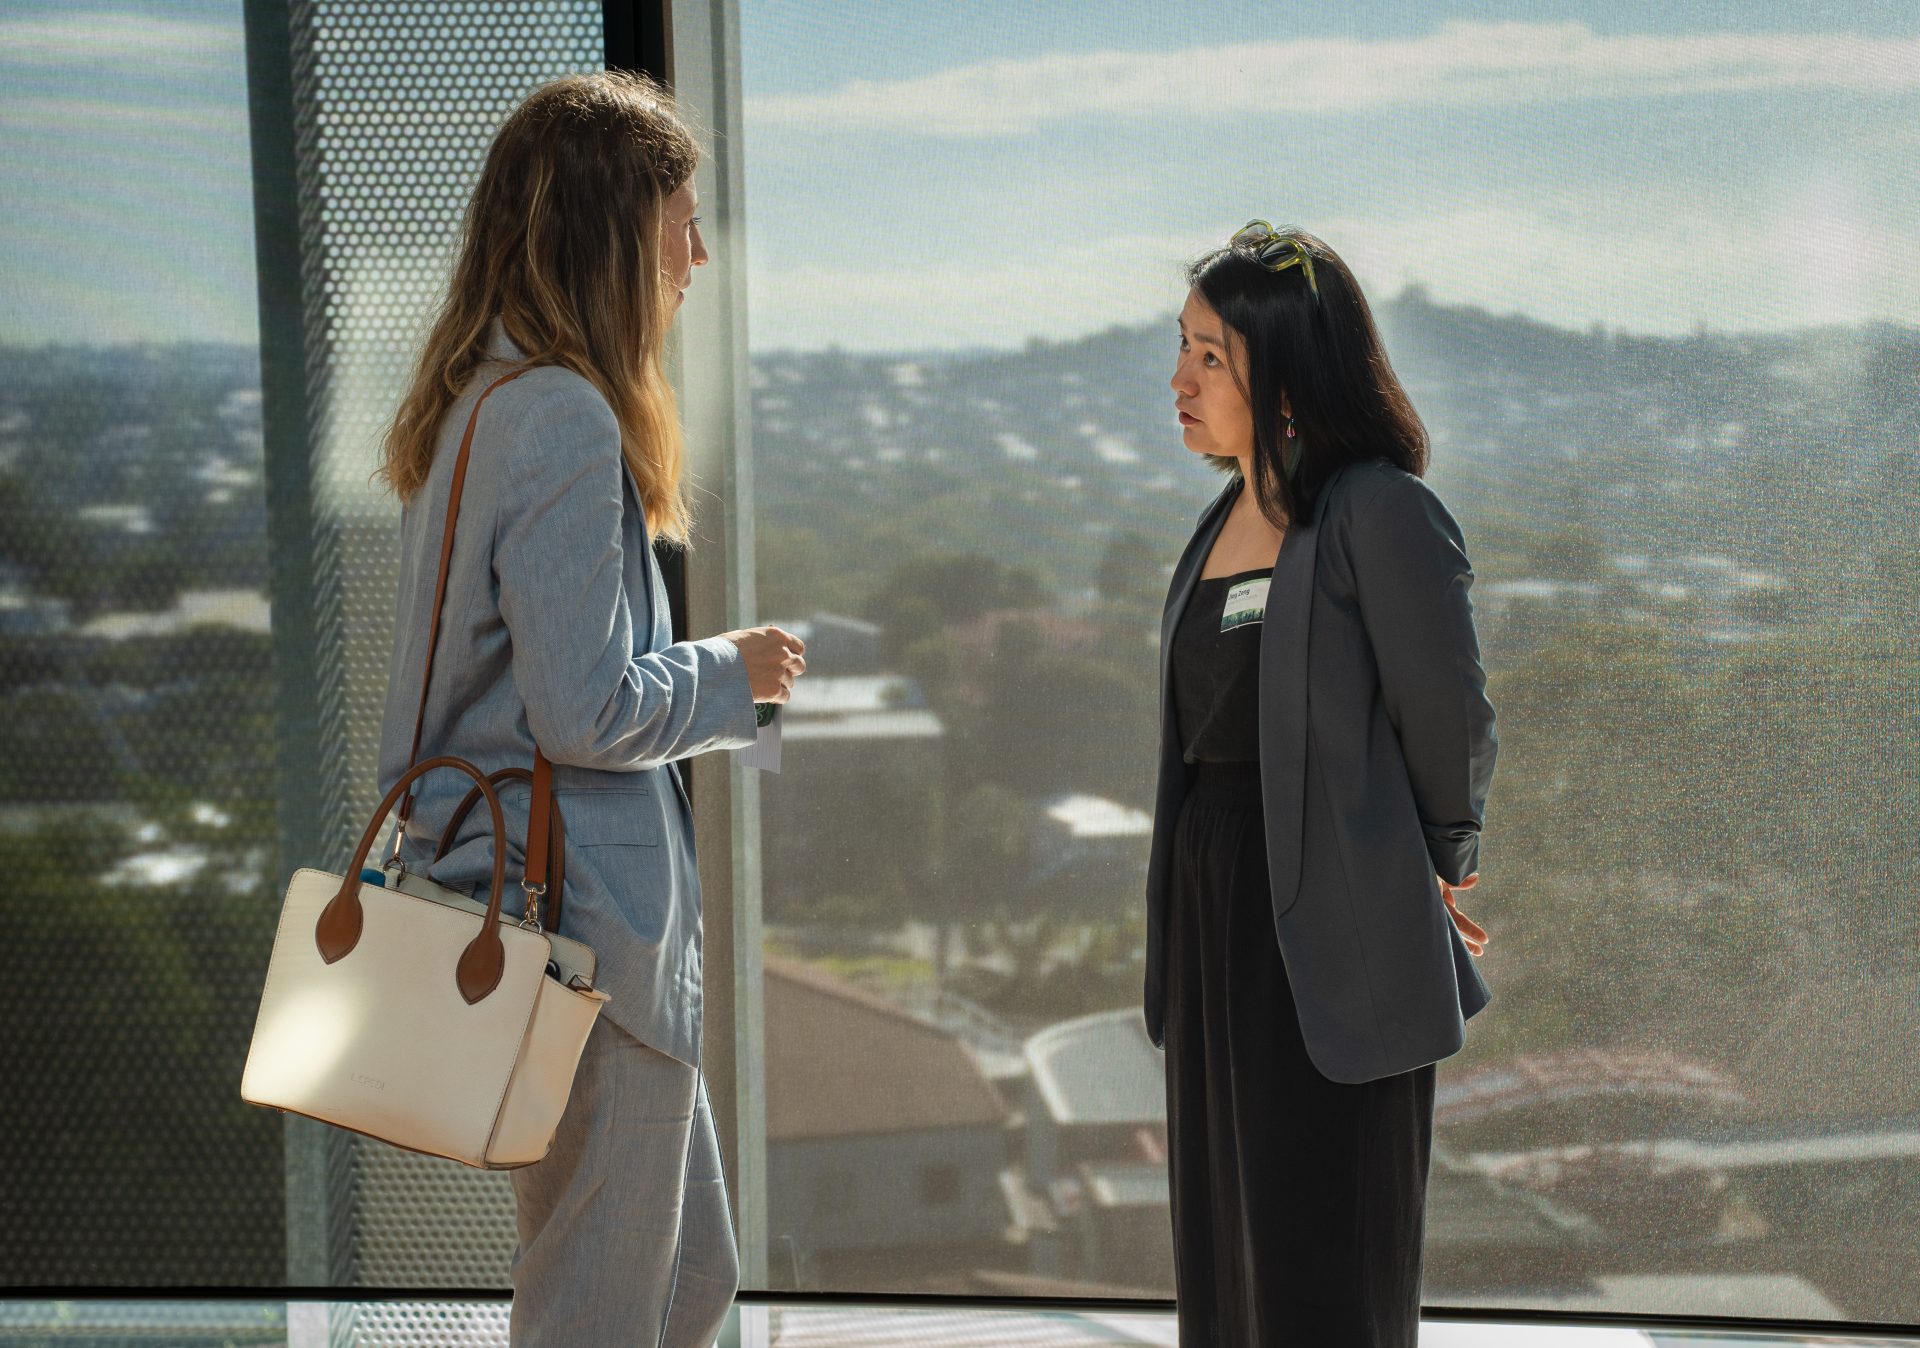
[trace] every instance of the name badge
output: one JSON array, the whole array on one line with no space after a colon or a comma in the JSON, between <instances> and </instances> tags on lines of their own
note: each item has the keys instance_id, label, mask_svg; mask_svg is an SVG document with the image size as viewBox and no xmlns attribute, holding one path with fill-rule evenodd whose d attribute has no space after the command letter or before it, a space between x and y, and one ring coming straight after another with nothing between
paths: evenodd
<instances>
[{"instance_id":1,"label":"name badge","mask_svg":"<svg viewBox=\"0 0 1920 1348\"><path fill-rule=\"evenodd\" d=\"M1261 577L1241 582L1231 587L1225 601L1220 631L1225 632L1240 626L1262 622L1271 577Z\"/></svg>"}]
</instances>

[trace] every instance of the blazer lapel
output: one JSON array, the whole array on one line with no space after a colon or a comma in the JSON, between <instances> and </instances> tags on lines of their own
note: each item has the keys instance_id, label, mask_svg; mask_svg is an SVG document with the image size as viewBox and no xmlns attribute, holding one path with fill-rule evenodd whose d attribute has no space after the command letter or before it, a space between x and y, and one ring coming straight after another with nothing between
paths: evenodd
<instances>
[{"instance_id":1,"label":"blazer lapel","mask_svg":"<svg viewBox=\"0 0 1920 1348\"><path fill-rule=\"evenodd\" d=\"M1268 590L1259 657L1259 752L1264 813L1267 821L1268 859L1275 915L1288 911L1297 895L1303 850L1301 836L1305 802L1309 719L1311 614L1320 529L1348 465L1344 465L1322 486L1311 523L1286 531Z\"/></svg>"},{"instance_id":2,"label":"blazer lapel","mask_svg":"<svg viewBox=\"0 0 1920 1348\"><path fill-rule=\"evenodd\" d=\"M1304 811L1307 756L1310 619L1319 527L1329 492L1323 491L1313 520L1303 527L1289 527L1283 539L1267 594L1259 653L1259 746L1263 812L1267 820L1269 870L1275 914L1286 912L1297 894L1302 851L1300 833Z\"/></svg>"}]
</instances>

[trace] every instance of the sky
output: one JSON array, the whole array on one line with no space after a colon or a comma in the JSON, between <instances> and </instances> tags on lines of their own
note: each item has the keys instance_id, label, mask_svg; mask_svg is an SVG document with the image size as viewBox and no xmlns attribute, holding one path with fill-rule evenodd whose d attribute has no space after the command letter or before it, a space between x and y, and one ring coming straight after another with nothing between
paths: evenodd
<instances>
[{"instance_id":1,"label":"sky","mask_svg":"<svg viewBox=\"0 0 1920 1348\"><path fill-rule=\"evenodd\" d=\"M1312 228L1346 257L1376 301L1418 282L1439 299L1571 326L1666 332L1788 328L1920 315L1920 7L1902 3L1813 4L1550 0L1512 4L999 0L930 4L901 0L740 0L750 335L755 349L1007 348L1165 316L1179 307L1181 264L1253 216ZM82 5L0 0L0 341L252 340L256 323L244 55L239 0Z\"/></svg>"},{"instance_id":2,"label":"sky","mask_svg":"<svg viewBox=\"0 0 1920 1348\"><path fill-rule=\"evenodd\" d=\"M1180 265L1253 217L1308 227L1341 252L1376 299L1418 282L1436 298L1568 325L1656 332L1782 328L1920 315L1920 16L1914 5L1283 3L980 3L961 11L941 7L783 3L742 5L751 338L757 347L820 346L823 333L850 349L1007 346L1171 314L1181 299Z\"/></svg>"},{"instance_id":3,"label":"sky","mask_svg":"<svg viewBox=\"0 0 1920 1348\"><path fill-rule=\"evenodd\" d=\"M107 7L0 0L0 283L0 342L110 342L189 339L253 344L258 340L244 44L239 1L179 0Z\"/></svg>"}]
</instances>

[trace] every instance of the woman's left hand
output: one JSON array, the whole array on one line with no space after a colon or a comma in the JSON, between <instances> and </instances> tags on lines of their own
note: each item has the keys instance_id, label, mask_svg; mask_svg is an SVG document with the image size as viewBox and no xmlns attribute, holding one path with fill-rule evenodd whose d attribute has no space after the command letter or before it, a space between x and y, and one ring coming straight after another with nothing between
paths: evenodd
<instances>
[{"instance_id":1,"label":"woman's left hand","mask_svg":"<svg viewBox=\"0 0 1920 1348\"><path fill-rule=\"evenodd\" d=\"M1438 877L1443 899L1449 916L1461 934L1470 954L1477 957L1484 953L1489 938L1487 932L1457 909L1454 898L1455 892L1472 888L1479 881L1477 871L1456 886Z\"/></svg>"}]
</instances>

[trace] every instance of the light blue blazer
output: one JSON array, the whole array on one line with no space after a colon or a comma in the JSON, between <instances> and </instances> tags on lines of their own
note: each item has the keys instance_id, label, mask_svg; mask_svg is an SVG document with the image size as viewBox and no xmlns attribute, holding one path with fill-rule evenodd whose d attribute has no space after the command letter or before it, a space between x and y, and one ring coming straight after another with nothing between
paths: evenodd
<instances>
[{"instance_id":1,"label":"light blue blazer","mask_svg":"<svg viewBox=\"0 0 1920 1348\"><path fill-rule=\"evenodd\" d=\"M691 803L671 762L706 751L747 746L757 734L750 686L738 648L722 637L674 644L668 600L611 407L586 379L562 368L538 368L496 390L481 409L471 450L421 742L421 757L452 753L485 770L531 765L536 741L550 759L567 842L560 932L594 949L608 1016L642 1042L696 1067L701 1052L702 920ZM395 635L377 775L384 794L405 770L418 702L453 463L474 399L508 366L484 365L444 420L428 481L403 510ZM401 853L408 865L424 867L471 778L446 769L422 777ZM472 810L448 854L428 870L435 881L487 897L493 846L487 809ZM500 790L509 834L508 875L517 878L524 865L530 787L511 781ZM496 326L487 354L505 363L524 358ZM516 885L505 906L517 913L522 898Z\"/></svg>"}]
</instances>

